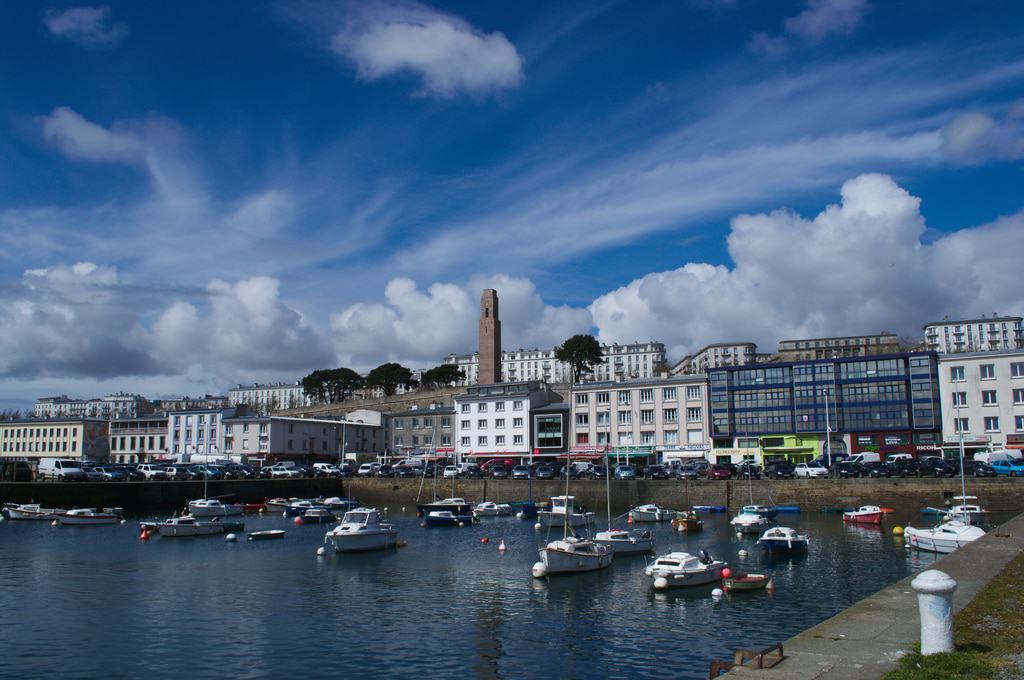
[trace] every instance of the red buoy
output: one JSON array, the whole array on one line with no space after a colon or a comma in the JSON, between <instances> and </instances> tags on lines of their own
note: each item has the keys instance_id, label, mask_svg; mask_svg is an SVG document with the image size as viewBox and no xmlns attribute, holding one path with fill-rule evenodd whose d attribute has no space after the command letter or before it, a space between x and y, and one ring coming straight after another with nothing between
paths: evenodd
<instances>
[{"instance_id":1,"label":"red buoy","mask_svg":"<svg viewBox=\"0 0 1024 680\"><path fill-rule=\"evenodd\" d=\"M149 539L150 537L149 531L145 529L143 529L140 533L139 537L141 541L145 541Z\"/></svg>"},{"instance_id":2,"label":"red buoy","mask_svg":"<svg viewBox=\"0 0 1024 680\"><path fill-rule=\"evenodd\" d=\"M487 537L482 537L480 540L480 542L484 544L489 543L489 538Z\"/></svg>"},{"instance_id":3,"label":"red buoy","mask_svg":"<svg viewBox=\"0 0 1024 680\"><path fill-rule=\"evenodd\" d=\"M303 520L301 516L297 516L294 520L294 524L298 526L304 524Z\"/></svg>"},{"instance_id":4,"label":"red buoy","mask_svg":"<svg viewBox=\"0 0 1024 680\"><path fill-rule=\"evenodd\" d=\"M732 574L731 569L727 567L722 569L722 576L725 578L730 578Z\"/></svg>"}]
</instances>

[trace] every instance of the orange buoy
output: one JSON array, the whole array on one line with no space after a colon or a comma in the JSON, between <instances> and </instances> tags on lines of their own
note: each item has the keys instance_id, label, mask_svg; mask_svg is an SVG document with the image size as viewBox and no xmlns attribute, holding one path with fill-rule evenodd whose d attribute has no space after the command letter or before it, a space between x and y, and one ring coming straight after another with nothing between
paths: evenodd
<instances>
[{"instance_id":1,"label":"orange buoy","mask_svg":"<svg viewBox=\"0 0 1024 680\"><path fill-rule=\"evenodd\" d=\"M634 522L632 515L630 514L627 519L627 524L633 524Z\"/></svg>"},{"instance_id":2,"label":"orange buoy","mask_svg":"<svg viewBox=\"0 0 1024 680\"><path fill-rule=\"evenodd\" d=\"M487 537L482 537L480 540L480 542L484 544L489 543L489 538Z\"/></svg>"},{"instance_id":3,"label":"orange buoy","mask_svg":"<svg viewBox=\"0 0 1024 680\"><path fill-rule=\"evenodd\" d=\"M141 541L145 541L149 539L150 537L149 531L145 529L143 529L140 533L139 537Z\"/></svg>"}]
</instances>

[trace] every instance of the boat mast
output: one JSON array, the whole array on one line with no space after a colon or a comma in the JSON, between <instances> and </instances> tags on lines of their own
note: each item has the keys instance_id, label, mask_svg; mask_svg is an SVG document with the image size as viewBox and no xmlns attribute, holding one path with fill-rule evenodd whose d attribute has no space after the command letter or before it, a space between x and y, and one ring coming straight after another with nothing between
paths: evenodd
<instances>
[{"instance_id":1,"label":"boat mast","mask_svg":"<svg viewBox=\"0 0 1024 680\"><path fill-rule=\"evenodd\" d=\"M608 527L607 528L610 532L611 528L610 499L610 472L609 474L610 460L607 454L605 458L606 462L606 496L607 518Z\"/></svg>"},{"instance_id":2,"label":"boat mast","mask_svg":"<svg viewBox=\"0 0 1024 680\"><path fill-rule=\"evenodd\" d=\"M573 510L569 501L569 480L571 473L571 446L567 446L566 454L567 460L565 471L565 510L563 518L563 540L567 538L569 533L569 513ZM569 384L569 395L570 414L573 414L573 385L575 378L573 374Z\"/></svg>"},{"instance_id":3,"label":"boat mast","mask_svg":"<svg viewBox=\"0 0 1024 680\"><path fill-rule=\"evenodd\" d=\"M961 505L965 507L966 503L965 473L964 466L965 451L964 446L964 435L960 413L961 401L959 397L959 393L953 393L956 397L956 402L955 406L957 419L956 428L959 432L959 450L961 474ZM966 521L969 526L971 523L971 513L966 511Z\"/></svg>"}]
</instances>

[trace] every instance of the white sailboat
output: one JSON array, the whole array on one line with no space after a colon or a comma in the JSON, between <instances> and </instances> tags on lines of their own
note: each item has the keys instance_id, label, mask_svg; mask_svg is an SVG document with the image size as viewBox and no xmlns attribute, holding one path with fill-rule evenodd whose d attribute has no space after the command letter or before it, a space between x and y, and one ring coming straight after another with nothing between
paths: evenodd
<instances>
[{"instance_id":1,"label":"white sailboat","mask_svg":"<svg viewBox=\"0 0 1024 680\"><path fill-rule=\"evenodd\" d=\"M595 519L595 512L577 512L574 507L575 497L567 495L551 497L551 509L538 511L538 521L542 527L550 528L562 526L567 523L571 528L580 527L589 525Z\"/></svg>"},{"instance_id":2,"label":"white sailboat","mask_svg":"<svg viewBox=\"0 0 1024 680\"><path fill-rule=\"evenodd\" d=\"M612 550L613 555L643 553L652 551L654 547L654 539L652 533L647 530L630 531L621 529L615 529L611 527L610 500L610 461L606 459L605 469L606 473L607 529L597 533L594 539L596 543L607 547Z\"/></svg>"}]
</instances>

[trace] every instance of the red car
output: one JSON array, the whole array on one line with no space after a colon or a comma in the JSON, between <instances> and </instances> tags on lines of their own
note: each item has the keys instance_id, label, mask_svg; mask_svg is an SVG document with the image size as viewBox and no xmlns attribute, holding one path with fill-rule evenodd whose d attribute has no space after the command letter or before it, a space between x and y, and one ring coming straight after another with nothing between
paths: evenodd
<instances>
[{"instance_id":1,"label":"red car","mask_svg":"<svg viewBox=\"0 0 1024 680\"><path fill-rule=\"evenodd\" d=\"M721 479L730 479L732 475L732 470L730 466L726 465L713 465L707 469L707 478L712 480Z\"/></svg>"}]
</instances>

